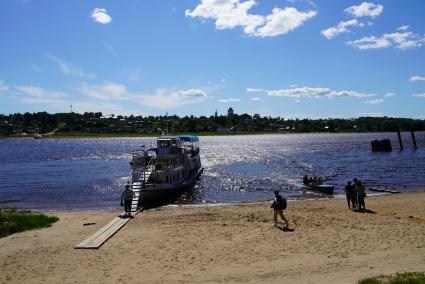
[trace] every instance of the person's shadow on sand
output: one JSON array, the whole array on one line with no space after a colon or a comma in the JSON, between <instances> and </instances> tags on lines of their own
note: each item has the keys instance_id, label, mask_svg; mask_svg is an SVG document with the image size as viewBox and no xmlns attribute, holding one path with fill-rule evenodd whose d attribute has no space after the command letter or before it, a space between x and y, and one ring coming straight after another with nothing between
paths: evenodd
<instances>
[{"instance_id":1,"label":"person's shadow on sand","mask_svg":"<svg viewBox=\"0 0 425 284\"><path fill-rule=\"evenodd\" d=\"M358 213L367 213L372 214L376 214L378 213L374 211L369 209L361 210L357 209L353 209L355 210L351 210Z\"/></svg>"},{"instance_id":2,"label":"person's shadow on sand","mask_svg":"<svg viewBox=\"0 0 425 284\"><path fill-rule=\"evenodd\" d=\"M284 232L293 232L296 230L286 227L280 227L278 226L277 228Z\"/></svg>"}]
</instances>

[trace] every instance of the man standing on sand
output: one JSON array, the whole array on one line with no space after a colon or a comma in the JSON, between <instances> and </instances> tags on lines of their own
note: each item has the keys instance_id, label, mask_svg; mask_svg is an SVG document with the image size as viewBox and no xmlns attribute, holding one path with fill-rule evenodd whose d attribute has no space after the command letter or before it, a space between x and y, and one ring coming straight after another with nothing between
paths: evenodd
<instances>
[{"instance_id":1,"label":"man standing on sand","mask_svg":"<svg viewBox=\"0 0 425 284\"><path fill-rule=\"evenodd\" d=\"M357 185L358 203L358 209L361 210L366 210L365 205L365 198L366 196L365 187L359 179Z\"/></svg>"},{"instance_id":2,"label":"man standing on sand","mask_svg":"<svg viewBox=\"0 0 425 284\"><path fill-rule=\"evenodd\" d=\"M121 198L121 206L123 206L124 205L126 216L131 217L131 205L132 201L135 196L135 193L130 189L130 185L128 183L125 187L125 189L122 193Z\"/></svg>"},{"instance_id":3,"label":"man standing on sand","mask_svg":"<svg viewBox=\"0 0 425 284\"><path fill-rule=\"evenodd\" d=\"M347 185L345 186L345 190L347 202L348 204L348 208L351 209L350 205L350 201L352 204L352 208L355 209L352 196L354 192L354 189L352 183L351 185L351 181L348 181Z\"/></svg>"},{"instance_id":4,"label":"man standing on sand","mask_svg":"<svg viewBox=\"0 0 425 284\"><path fill-rule=\"evenodd\" d=\"M288 222L284 215L283 214L283 210L286 209L287 203L286 199L285 199L280 195L278 190L276 190L274 191L275 197L273 203L271 207L272 208L274 209L273 222L274 220L273 227L277 227L277 216L279 215L284 222L285 222L286 228L288 228Z\"/></svg>"}]
</instances>

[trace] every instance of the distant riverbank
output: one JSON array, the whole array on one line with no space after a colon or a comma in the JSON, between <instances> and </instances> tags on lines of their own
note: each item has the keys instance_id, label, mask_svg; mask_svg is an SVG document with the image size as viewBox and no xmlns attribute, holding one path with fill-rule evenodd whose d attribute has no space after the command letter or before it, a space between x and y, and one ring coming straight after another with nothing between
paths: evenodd
<instances>
[{"instance_id":1,"label":"distant riverbank","mask_svg":"<svg viewBox=\"0 0 425 284\"><path fill-rule=\"evenodd\" d=\"M24 139L22 138L33 139L56 138L120 138L143 137L158 137L162 135L167 135L162 133L61 133L59 134L54 134L44 135L42 134L37 136L33 135L19 135L15 134L9 135L0 135L0 139L6 139L17 138ZM298 133L294 132L286 132L281 131L277 132L196 132L167 133L174 136L181 135L211 136L226 136L249 135L286 135L309 134L350 134L385 133L389 132L343 132L302 132Z\"/></svg>"}]
</instances>

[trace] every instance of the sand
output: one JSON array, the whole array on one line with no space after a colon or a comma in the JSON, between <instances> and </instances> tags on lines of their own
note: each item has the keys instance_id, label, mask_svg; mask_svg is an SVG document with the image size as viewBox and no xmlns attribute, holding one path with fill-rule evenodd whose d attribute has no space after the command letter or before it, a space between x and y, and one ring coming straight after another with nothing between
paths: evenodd
<instances>
[{"instance_id":1,"label":"sand","mask_svg":"<svg viewBox=\"0 0 425 284\"><path fill-rule=\"evenodd\" d=\"M19 233L0 239L0 283L194 283L239 282L262 283L355 283L366 276L408 271L425 271L425 192L371 197L366 198L366 206L377 213L359 213L348 210L344 199L333 199L290 202L285 214L289 220L291 231L284 231L271 227L272 212L268 203L243 204L228 206L190 208L186 207L151 210L141 213L98 250L78 250L73 247L109 222L118 212L48 212L61 218L50 228ZM83 223L97 223L85 227Z\"/></svg>"}]
</instances>

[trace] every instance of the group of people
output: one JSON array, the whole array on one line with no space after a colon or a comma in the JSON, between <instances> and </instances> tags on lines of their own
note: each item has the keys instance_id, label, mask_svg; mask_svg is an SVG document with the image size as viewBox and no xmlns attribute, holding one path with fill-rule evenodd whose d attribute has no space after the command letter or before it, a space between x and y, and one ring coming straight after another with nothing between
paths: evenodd
<instances>
[{"instance_id":1,"label":"group of people","mask_svg":"<svg viewBox=\"0 0 425 284\"><path fill-rule=\"evenodd\" d=\"M366 210L365 203L366 192L365 191L365 187L362 182L358 179L354 177L353 181L348 181L345 187L345 189L346 197L349 209L358 210Z\"/></svg>"},{"instance_id":2,"label":"group of people","mask_svg":"<svg viewBox=\"0 0 425 284\"><path fill-rule=\"evenodd\" d=\"M308 177L308 175L305 175L303 179L303 183L306 185L321 185L323 184L323 180L322 177L316 177L318 176L311 177L313 176Z\"/></svg>"}]
</instances>

